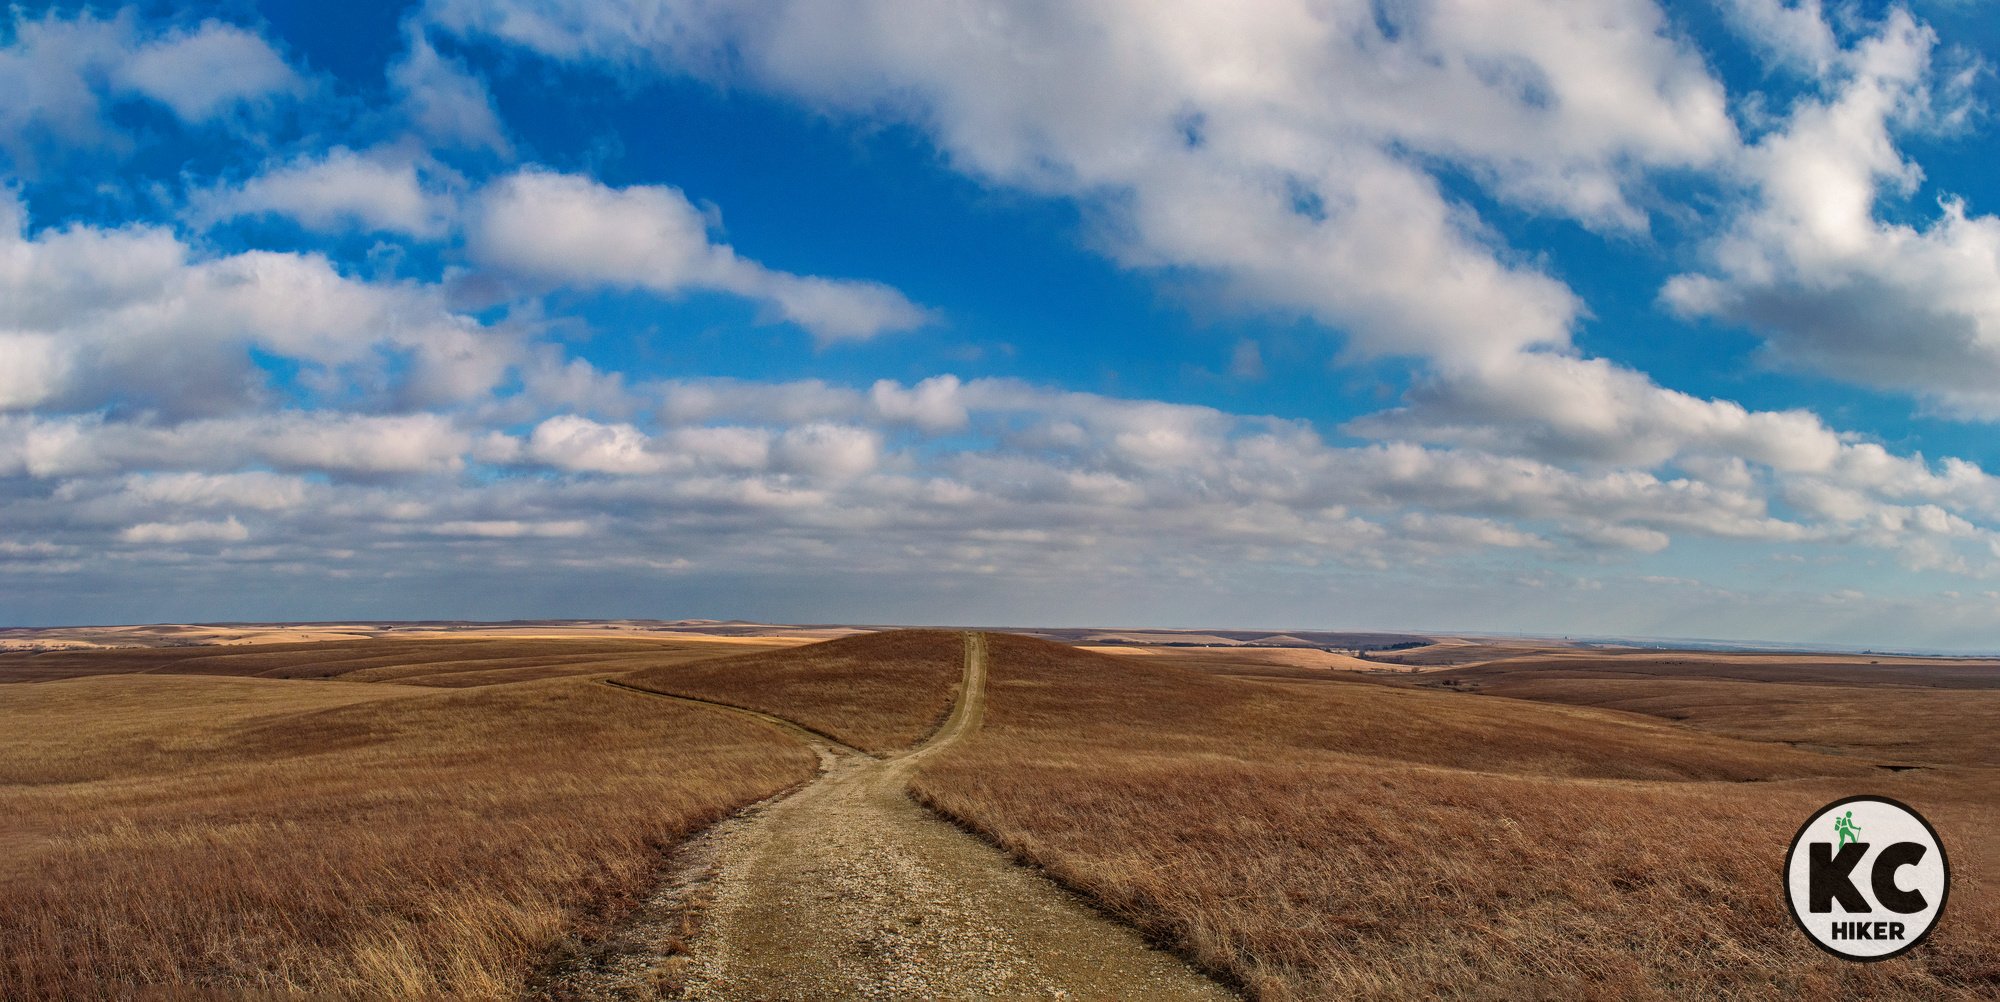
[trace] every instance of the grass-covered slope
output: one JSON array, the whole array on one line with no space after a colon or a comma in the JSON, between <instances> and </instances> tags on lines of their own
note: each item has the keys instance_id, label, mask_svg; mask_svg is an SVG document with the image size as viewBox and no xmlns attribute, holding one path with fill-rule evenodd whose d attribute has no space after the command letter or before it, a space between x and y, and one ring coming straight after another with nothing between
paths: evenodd
<instances>
[{"instance_id":1,"label":"grass-covered slope","mask_svg":"<svg viewBox=\"0 0 2000 1002\"><path fill-rule=\"evenodd\" d=\"M931 733L949 712L964 674L964 634L952 630L904 630L857 635L799 647L644 670L619 678L621 682L654 691L741 706L789 719L866 751L884 753L912 746Z\"/></svg>"},{"instance_id":2,"label":"grass-covered slope","mask_svg":"<svg viewBox=\"0 0 2000 1002\"><path fill-rule=\"evenodd\" d=\"M497 998L519 994L528 974L561 939L616 915L626 898L648 888L667 846L741 806L813 775L813 755L774 729L737 715L654 699L585 680L556 680L456 690L277 679L150 675L117 675L3 687L0 697L0 999L156 997Z\"/></svg>"},{"instance_id":3,"label":"grass-covered slope","mask_svg":"<svg viewBox=\"0 0 2000 1002\"><path fill-rule=\"evenodd\" d=\"M1829 958L1797 933L1785 911L1777 876L1789 836L1814 807L1858 789L1896 794L1895 778L1860 760L1710 734L1634 714L1351 682L1269 682L1231 678L995 634L984 732L922 768L916 792L930 803L1265 998L1992 997L2000 975L1989 948L2000 925L1985 863L1967 852L1947 922L1925 948L1892 962L1860 966ZM1982 832L2000 819L1971 807L1995 787L1968 772L1959 799L1939 811ZM1937 802L1937 786L1911 789L1912 801Z\"/></svg>"}]
</instances>

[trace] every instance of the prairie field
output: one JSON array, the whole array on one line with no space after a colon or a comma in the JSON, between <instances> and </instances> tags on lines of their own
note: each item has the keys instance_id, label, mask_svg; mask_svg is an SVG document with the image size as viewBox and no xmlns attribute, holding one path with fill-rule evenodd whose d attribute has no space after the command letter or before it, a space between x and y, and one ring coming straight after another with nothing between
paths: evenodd
<instances>
[{"instance_id":1,"label":"prairie field","mask_svg":"<svg viewBox=\"0 0 2000 1002\"><path fill-rule=\"evenodd\" d=\"M375 638L0 655L0 997L613 997L542 980L550 972L612 971L616 943L637 998L668 990L644 972L729 947L700 939L706 898L661 900L684 852L732 865L757 822L859 838L836 791L863 775L909 775L917 801L1005 852L950 856L974 874L1024 863L1250 998L1339 998L1989 998L2000 994L2000 847L1982 836L2000 826L2000 668L1989 662L1555 649L1439 643L1424 665L1389 665L1307 648L1116 647L1106 654L1019 635L988 633L976 693L964 633L928 629L866 634L799 646L795 640L601 637ZM1859 966L1825 956L1791 927L1777 866L1797 822L1826 801L1865 791L1912 803L1941 829L1954 866L1950 906L1933 939L1901 959ZM904 930L895 866L853 847L856 873L879 873L850 912ZM970 724L933 755L903 758L970 698ZM1034 921L1001 905L975 915L924 899L969 928ZM838 752L830 773L817 738L728 708L777 716L870 754ZM710 826L786 789L821 791L782 810ZM806 876L751 868L751 886L783 888ZM828 852L805 851L819 879L844 880ZM885 805L885 832L921 832ZM757 933L738 900L733 935Z\"/></svg>"},{"instance_id":2,"label":"prairie field","mask_svg":"<svg viewBox=\"0 0 2000 1002\"><path fill-rule=\"evenodd\" d=\"M627 663L630 650L586 646L566 652L424 641L414 653L343 644L282 650L250 648L7 657L0 672L84 676L94 655L116 674L0 686L0 998L12 1000L270 995L371 998L514 997L550 954L617 917L653 880L665 852L691 832L813 775L814 756L774 728L730 713L670 703L582 679L535 676ZM257 675L373 677L377 684ZM524 681L449 689L496 674ZM168 667L225 674L159 674L163 659Z\"/></svg>"},{"instance_id":3,"label":"prairie field","mask_svg":"<svg viewBox=\"0 0 2000 1002\"><path fill-rule=\"evenodd\" d=\"M792 645L787 640L697 640L669 641L615 638L439 638L431 639L368 639L227 646L212 645L43 652L38 654L0 654L0 682L29 682L120 673L224 675L281 679L334 679L357 682L391 682L438 687L462 687L554 677L605 675Z\"/></svg>"},{"instance_id":4,"label":"prairie field","mask_svg":"<svg viewBox=\"0 0 2000 1002\"><path fill-rule=\"evenodd\" d=\"M1759 740L1645 714L1381 683L1366 675L1335 673L1277 680L1219 676L1163 657L1118 657L995 635L984 731L919 773L917 796L1260 998L1848 997L1981 998L2000 993L2000 857L1981 835L2000 823L2000 778L1944 741L1900 750L1921 769L1887 772L1873 758L1781 743L1782 723L1743 729ZM1829 958L1796 933L1784 909L1777 868L1796 824L1822 803L1855 792L1887 793L1919 807L1945 830L1955 881L1948 917L1924 948L1892 961L1860 966ZM1934 704L1910 728L1992 726L1990 703ZM1811 712L1795 712L1801 742L1820 746ZM1863 704L1874 690L1848 682L1845 698Z\"/></svg>"}]
</instances>

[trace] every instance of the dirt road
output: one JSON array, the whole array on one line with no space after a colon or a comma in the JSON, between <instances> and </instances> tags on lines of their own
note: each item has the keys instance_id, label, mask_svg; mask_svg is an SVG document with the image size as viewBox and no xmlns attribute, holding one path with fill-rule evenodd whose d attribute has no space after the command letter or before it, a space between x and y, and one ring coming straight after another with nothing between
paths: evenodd
<instances>
[{"instance_id":1,"label":"dirt road","mask_svg":"<svg viewBox=\"0 0 2000 1002\"><path fill-rule=\"evenodd\" d=\"M1100 915L1040 876L912 803L904 791L915 765L977 730L985 701L985 637L967 634L965 678L954 711L921 747L882 759L868 756L808 734L828 766L817 780L711 832L685 854L681 872L661 898L699 899L699 920L682 958L626 961L627 969L672 966L680 998L710 1000L945 999L1229 999L1231 995L1171 955L1148 947L1135 932ZM643 997L638 979L626 979L623 989L586 995Z\"/></svg>"}]
</instances>

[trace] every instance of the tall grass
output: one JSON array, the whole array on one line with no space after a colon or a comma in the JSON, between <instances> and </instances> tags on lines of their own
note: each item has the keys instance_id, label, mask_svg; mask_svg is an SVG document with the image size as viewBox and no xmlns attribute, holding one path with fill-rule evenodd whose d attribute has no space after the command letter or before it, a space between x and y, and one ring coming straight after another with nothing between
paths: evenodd
<instances>
[{"instance_id":1,"label":"tall grass","mask_svg":"<svg viewBox=\"0 0 2000 1002\"><path fill-rule=\"evenodd\" d=\"M8 1000L303 993L329 997L498 997L518 992L528 972L564 939L616 917L651 880L665 850L689 832L812 774L812 755L771 729L730 715L640 697L580 679L458 690L278 680L129 675L5 687L0 693L0 997Z\"/></svg>"},{"instance_id":2,"label":"tall grass","mask_svg":"<svg viewBox=\"0 0 2000 1002\"><path fill-rule=\"evenodd\" d=\"M1972 849L1972 837L2000 822L2000 785L1982 771L1910 781L1900 791L1946 826L1956 870L1950 913L1931 943L1899 960L1860 966L1828 958L1800 936L1785 913L1778 873L1786 844L1801 817L1836 795L1898 783L1865 762L1693 731L1633 715L1349 682L1275 683L1209 676L1140 659L1121 659L996 635L984 732L920 769L918 796L1264 999L1371 998L1991 997L2000 991L2000 913L1993 858Z\"/></svg>"}]
</instances>

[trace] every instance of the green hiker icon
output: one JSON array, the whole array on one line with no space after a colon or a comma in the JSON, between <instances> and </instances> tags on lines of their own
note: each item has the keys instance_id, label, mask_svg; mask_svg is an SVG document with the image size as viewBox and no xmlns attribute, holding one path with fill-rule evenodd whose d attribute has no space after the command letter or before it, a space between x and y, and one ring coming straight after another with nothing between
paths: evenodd
<instances>
[{"instance_id":1,"label":"green hiker icon","mask_svg":"<svg viewBox=\"0 0 2000 1002\"><path fill-rule=\"evenodd\" d=\"M1850 842L1858 842L1858 826L1854 823L1851 809L1843 817L1836 819L1835 825L1838 841L1837 846L1843 846Z\"/></svg>"}]
</instances>

